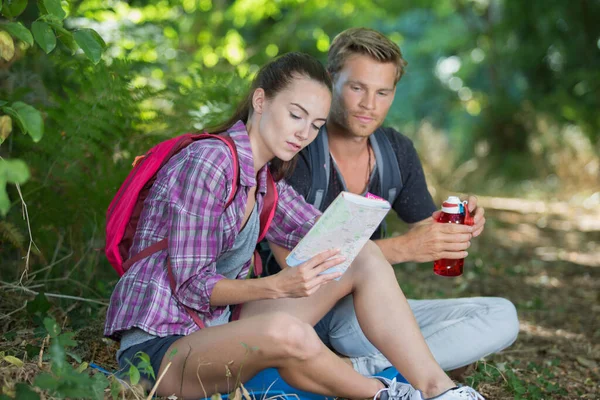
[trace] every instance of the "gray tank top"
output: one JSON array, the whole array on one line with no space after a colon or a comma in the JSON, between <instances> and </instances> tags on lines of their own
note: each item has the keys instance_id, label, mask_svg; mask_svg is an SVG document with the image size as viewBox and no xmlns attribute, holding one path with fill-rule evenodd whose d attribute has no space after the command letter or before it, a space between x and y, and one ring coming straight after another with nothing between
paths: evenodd
<instances>
[{"instance_id":1,"label":"gray tank top","mask_svg":"<svg viewBox=\"0 0 600 400\"><path fill-rule=\"evenodd\" d=\"M223 253L216 262L216 271L228 279L236 279L246 262L251 259L255 248L260 231L260 222L256 203L247 222L238 235L231 249ZM133 346L158 337L135 327L123 332L121 337L120 348L117 352L117 361L123 352ZM231 316L231 311L229 306L227 306L224 313L217 319L206 324L208 326L215 326L224 324L228 322Z\"/></svg>"}]
</instances>

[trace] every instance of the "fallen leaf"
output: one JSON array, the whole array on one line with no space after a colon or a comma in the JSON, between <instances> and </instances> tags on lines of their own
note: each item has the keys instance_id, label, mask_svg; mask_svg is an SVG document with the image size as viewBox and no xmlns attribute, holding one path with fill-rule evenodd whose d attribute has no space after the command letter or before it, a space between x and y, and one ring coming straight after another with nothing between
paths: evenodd
<instances>
[{"instance_id":1,"label":"fallen leaf","mask_svg":"<svg viewBox=\"0 0 600 400\"><path fill-rule=\"evenodd\" d=\"M24 363L19 359L13 356L4 356L3 359L8 362L20 368L23 367Z\"/></svg>"},{"instance_id":2,"label":"fallen leaf","mask_svg":"<svg viewBox=\"0 0 600 400\"><path fill-rule=\"evenodd\" d=\"M590 369L594 369L597 367L597 363L595 361L587 359L583 357L579 356L577 356L576 359L579 363L585 367Z\"/></svg>"}]
</instances>

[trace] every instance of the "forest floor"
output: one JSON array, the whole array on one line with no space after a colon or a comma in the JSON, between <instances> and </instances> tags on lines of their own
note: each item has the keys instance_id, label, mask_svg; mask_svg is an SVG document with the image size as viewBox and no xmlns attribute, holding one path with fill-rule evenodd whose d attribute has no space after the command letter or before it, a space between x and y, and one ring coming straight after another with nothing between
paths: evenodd
<instances>
[{"instance_id":1,"label":"forest floor","mask_svg":"<svg viewBox=\"0 0 600 400\"><path fill-rule=\"evenodd\" d=\"M408 298L438 298L476 296L498 296L507 298L516 305L521 323L518 340L506 350L478 362L463 382L477 388L487 399L600 399L600 214L598 210L591 210L562 203L552 203L480 197L480 204L486 208L487 223L484 234L473 242L463 276L456 278L444 278L433 275L431 264L404 264L396 267L398 279ZM29 307L19 310L25 299L16 292L5 290L0 299L0 399L22 397L17 383L31 384L42 370L49 371L49 357L39 357L43 352L43 336L27 314ZM70 328L69 309L55 310L54 315L64 331L74 330L76 344L70 351L72 355L69 359L75 366L93 362L109 370L115 370L114 354L117 348L114 342L102 338L103 316L101 307L99 313L82 326ZM402 231L390 221L389 232ZM53 398L39 392L42 398Z\"/></svg>"}]
</instances>

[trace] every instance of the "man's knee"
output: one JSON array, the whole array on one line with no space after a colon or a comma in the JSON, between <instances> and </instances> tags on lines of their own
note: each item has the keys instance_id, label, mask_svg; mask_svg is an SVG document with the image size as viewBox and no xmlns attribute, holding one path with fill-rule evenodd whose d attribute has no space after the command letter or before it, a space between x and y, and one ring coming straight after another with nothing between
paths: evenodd
<instances>
[{"instance_id":1,"label":"man's knee","mask_svg":"<svg viewBox=\"0 0 600 400\"><path fill-rule=\"evenodd\" d=\"M516 308L512 302L504 298L494 298L494 305L495 313L501 322L503 335L504 347L507 347L514 343L517 338L519 331L519 322Z\"/></svg>"}]
</instances>

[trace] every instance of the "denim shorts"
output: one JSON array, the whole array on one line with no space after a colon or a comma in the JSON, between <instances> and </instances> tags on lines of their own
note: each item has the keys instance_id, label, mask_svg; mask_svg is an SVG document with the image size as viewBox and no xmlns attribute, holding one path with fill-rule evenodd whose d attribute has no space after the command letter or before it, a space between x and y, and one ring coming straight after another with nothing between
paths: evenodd
<instances>
[{"instance_id":1,"label":"denim shorts","mask_svg":"<svg viewBox=\"0 0 600 400\"><path fill-rule=\"evenodd\" d=\"M119 367L121 372L120 375L127 375L130 365L127 361L128 359L135 367L139 363L140 359L135 357L136 353L141 352L148 354L155 377L154 378L145 373L140 370L140 377L149 381L153 386L158 377L159 369L165 354L171 345L176 341L185 336L181 335L171 335L164 337L158 337L130 347L123 352L118 359Z\"/></svg>"}]
</instances>

